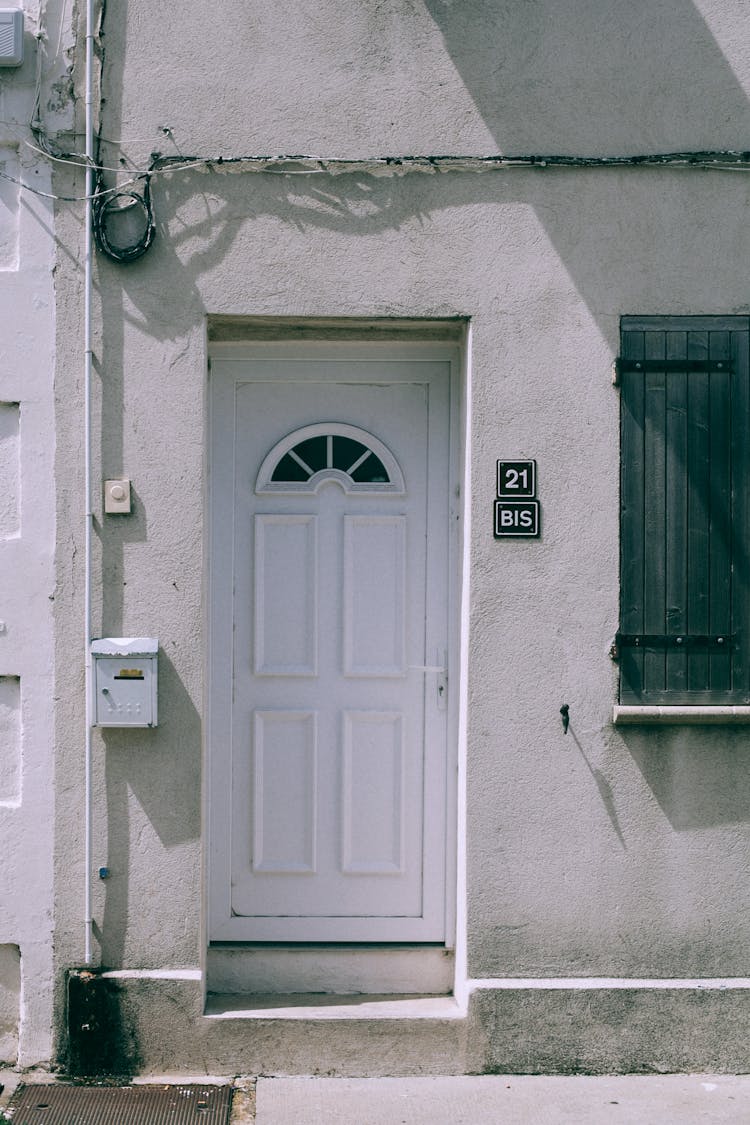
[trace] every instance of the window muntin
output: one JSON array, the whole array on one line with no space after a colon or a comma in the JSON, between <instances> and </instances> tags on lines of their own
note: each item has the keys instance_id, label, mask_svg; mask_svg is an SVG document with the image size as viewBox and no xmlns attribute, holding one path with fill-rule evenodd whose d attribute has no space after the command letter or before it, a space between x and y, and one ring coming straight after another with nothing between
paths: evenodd
<instances>
[{"instance_id":1,"label":"window muntin","mask_svg":"<svg viewBox=\"0 0 750 1125\"><path fill-rule=\"evenodd\" d=\"M334 480L347 492L383 492L401 494L405 491L403 476L396 460L384 444L362 429L342 423L319 423L293 432L276 444L263 461L256 482L256 493L283 493L316 492L325 481Z\"/></svg>"}]
</instances>

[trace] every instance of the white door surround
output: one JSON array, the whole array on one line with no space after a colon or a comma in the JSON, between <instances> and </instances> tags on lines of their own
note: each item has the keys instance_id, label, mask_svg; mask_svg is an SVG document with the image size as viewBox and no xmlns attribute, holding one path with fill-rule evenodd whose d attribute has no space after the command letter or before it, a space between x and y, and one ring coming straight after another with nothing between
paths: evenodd
<instances>
[{"instance_id":1,"label":"white door surround","mask_svg":"<svg viewBox=\"0 0 750 1125\"><path fill-rule=\"evenodd\" d=\"M455 860L455 683L449 683L456 661L457 460L450 429L457 412L458 354L451 344L309 342L221 344L213 348L211 370L210 541L209 940L222 942L453 943Z\"/></svg>"}]
</instances>

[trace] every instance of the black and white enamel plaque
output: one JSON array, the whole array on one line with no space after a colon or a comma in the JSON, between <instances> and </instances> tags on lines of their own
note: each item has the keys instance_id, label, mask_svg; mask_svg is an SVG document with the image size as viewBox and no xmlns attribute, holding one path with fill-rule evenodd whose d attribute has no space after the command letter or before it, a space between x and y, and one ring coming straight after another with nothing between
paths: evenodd
<instances>
[{"instance_id":1,"label":"black and white enamel plaque","mask_svg":"<svg viewBox=\"0 0 750 1125\"><path fill-rule=\"evenodd\" d=\"M536 462L532 460L497 460L497 499L509 499L532 498L536 497Z\"/></svg>"},{"instance_id":2,"label":"black and white enamel plaque","mask_svg":"<svg viewBox=\"0 0 750 1125\"><path fill-rule=\"evenodd\" d=\"M497 460L497 499L494 504L494 538L519 537L538 537L540 533L540 505L536 497L536 462L532 460Z\"/></svg>"}]
</instances>

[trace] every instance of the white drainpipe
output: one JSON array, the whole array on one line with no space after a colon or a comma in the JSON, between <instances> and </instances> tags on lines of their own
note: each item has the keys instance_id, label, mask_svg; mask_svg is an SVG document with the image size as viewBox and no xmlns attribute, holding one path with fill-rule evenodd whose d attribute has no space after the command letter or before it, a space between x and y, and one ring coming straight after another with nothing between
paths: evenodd
<instances>
[{"instance_id":1,"label":"white drainpipe","mask_svg":"<svg viewBox=\"0 0 750 1125\"><path fill-rule=\"evenodd\" d=\"M93 524L91 446L92 331L91 325L93 245L92 232L92 200L95 187L94 162L93 81L93 49L94 27L93 0L87 0L85 44L85 153L87 161L86 179L84 270L84 429L85 520L84 561L85 699L85 770L84 859L85 867L84 884L85 918L84 961L87 966L92 962L92 729L93 724L91 643L92 637L92 528Z\"/></svg>"}]
</instances>

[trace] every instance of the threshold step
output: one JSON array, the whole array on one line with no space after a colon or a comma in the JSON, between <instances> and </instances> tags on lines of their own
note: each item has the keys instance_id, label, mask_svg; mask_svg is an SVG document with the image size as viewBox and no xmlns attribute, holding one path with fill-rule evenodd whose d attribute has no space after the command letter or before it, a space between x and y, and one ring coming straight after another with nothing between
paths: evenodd
<instances>
[{"instance_id":1,"label":"threshold step","mask_svg":"<svg viewBox=\"0 0 750 1125\"><path fill-rule=\"evenodd\" d=\"M347 995L305 993L287 994L209 994L206 1001L205 1016L212 1019L303 1020L454 1020L463 1018L467 1014L452 995L357 994Z\"/></svg>"},{"instance_id":2,"label":"threshold step","mask_svg":"<svg viewBox=\"0 0 750 1125\"><path fill-rule=\"evenodd\" d=\"M293 994L346 995L365 994L376 996L400 993L405 996L438 996L451 994L454 986L455 962L453 952L442 946L344 946L338 945L246 946L225 944L209 946L206 969L208 993L221 994Z\"/></svg>"}]
</instances>

